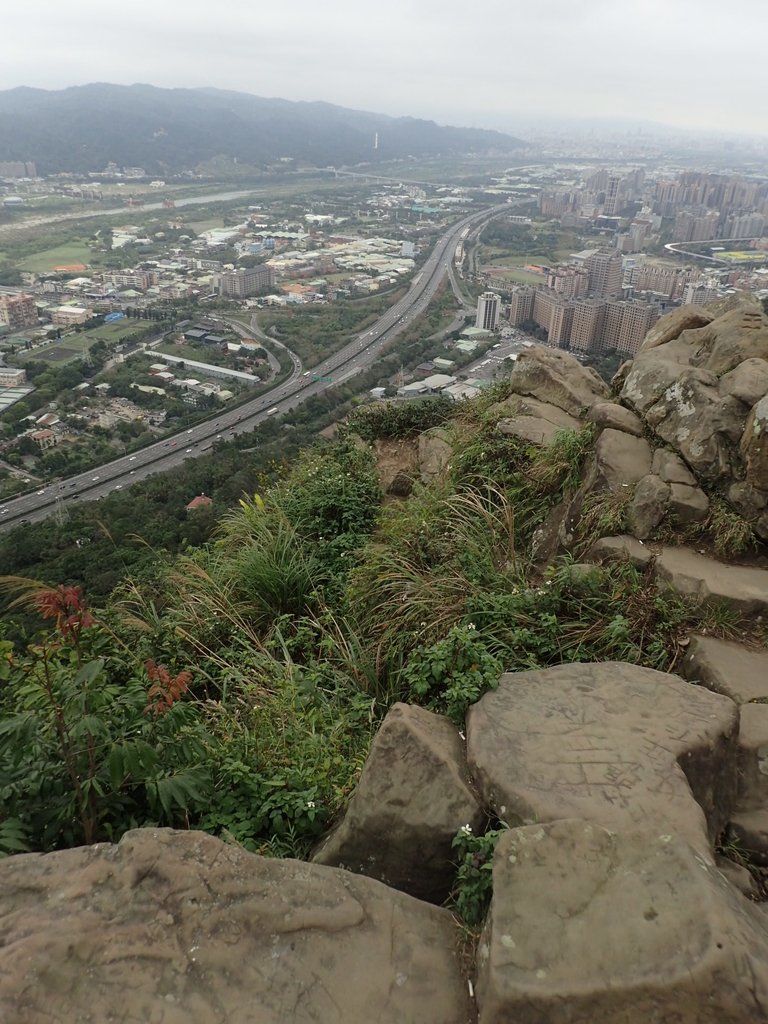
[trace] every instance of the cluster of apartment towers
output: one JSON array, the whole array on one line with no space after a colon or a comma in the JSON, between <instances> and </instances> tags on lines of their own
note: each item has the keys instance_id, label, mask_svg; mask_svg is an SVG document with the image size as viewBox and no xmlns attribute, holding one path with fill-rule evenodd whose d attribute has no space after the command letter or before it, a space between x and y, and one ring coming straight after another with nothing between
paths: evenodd
<instances>
[{"instance_id":1,"label":"cluster of apartment towers","mask_svg":"<svg viewBox=\"0 0 768 1024\"><path fill-rule=\"evenodd\" d=\"M588 353L613 350L629 354L637 351L647 332L660 316L661 310L657 303L636 299L622 300L623 268L622 255L617 249L601 248L588 255L581 265L559 267L548 276L547 286L519 287L512 291L508 314L509 323L514 327L532 322L548 332L548 345ZM496 330L501 312L501 300L495 292L484 292L479 299L475 326L487 330Z\"/></svg>"}]
</instances>

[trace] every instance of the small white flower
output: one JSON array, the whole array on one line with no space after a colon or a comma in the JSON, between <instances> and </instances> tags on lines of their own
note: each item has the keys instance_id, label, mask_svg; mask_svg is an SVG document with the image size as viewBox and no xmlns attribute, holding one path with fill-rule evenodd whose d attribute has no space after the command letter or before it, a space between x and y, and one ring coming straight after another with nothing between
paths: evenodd
<instances>
[{"instance_id":1,"label":"small white flower","mask_svg":"<svg viewBox=\"0 0 768 1024\"><path fill-rule=\"evenodd\" d=\"M466 835L471 835L473 831L472 827L468 824L466 824L461 827L460 831Z\"/></svg>"},{"instance_id":2,"label":"small white flower","mask_svg":"<svg viewBox=\"0 0 768 1024\"><path fill-rule=\"evenodd\" d=\"M308 801L307 804L307 808L310 809L314 809L315 807L315 802L313 801Z\"/></svg>"}]
</instances>

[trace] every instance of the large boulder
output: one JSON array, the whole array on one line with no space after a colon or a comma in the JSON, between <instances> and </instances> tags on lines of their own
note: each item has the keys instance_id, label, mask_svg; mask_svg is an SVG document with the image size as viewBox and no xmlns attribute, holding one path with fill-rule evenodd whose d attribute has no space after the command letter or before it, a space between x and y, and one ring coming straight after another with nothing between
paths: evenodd
<instances>
[{"instance_id":1,"label":"large boulder","mask_svg":"<svg viewBox=\"0 0 768 1024\"><path fill-rule=\"evenodd\" d=\"M595 444L593 471L587 475L593 477L589 485L589 489L606 489L616 492L639 483L650 472L652 455L650 447L646 439L609 428L603 430Z\"/></svg>"},{"instance_id":2,"label":"large boulder","mask_svg":"<svg viewBox=\"0 0 768 1024\"><path fill-rule=\"evenodd\" d=\"M684 331L705 326L712 322L713 317L702 308L695 305L685 305L671 312L663 317L648 331L640 348L643 352L665 344L675 339Z\"/></svg>"},{"instance_id":3,"label":"large boulder","mask_svg":"<svg viewBox=\"0 0 768 1024\"><path fill-rule=\"evenodd\" d=\"M617 833L582 820L564 820L510 830L498 841L493 862L493 903L478 948L478 981L479 1024L577 1024L759 1024L768 1021L768 938L764 916L729 883L714 864L707 862L681 838L661 831Z\"/></svg>"},{"instance_id":4,"label":"large boulder","mask_svg":"<svg viewBox=\"0 0 768 1024\"><path fill-rule=\"evenodd\" d=\"M503 409L508 414L497 422L497 430L505 435L514 436L531 443L543 446L550 446L562 431L578 431L582 425L580 420L555 405L540 401L534 398L512 395L509 399L492 407L489 413Z\"/></svg>"},{"instance_id":5,"label":"large boulder","mask_svg":"<svg viewBox=\"0 0 768 1024\"><path fill-rule=\"evenodd\" d=\"M634 412L614 402L600 402L592 406L588 414L588 419L600 430L607 428L618 430L637 436L642 436L643 430L642 421Z\"/></svg>"},{"instance_id":6,"label":"large boulder","mask_svg":"<svg viewBox=\"0 0 768 1024\"><path fill-rule=\"evenodd\" d=\"M168 1024L342 1024L373 1020L402 1024L465 1024L472 1013L455 949L456 927L450 914L358 875L301 862L260 858L201 833L143 830L127 833L117 846L105 844L50 854L16 856L0 862L0 915L3 923L0 1018L10 1024L41 1024L114 1021Z\"/></svg>"},{"instance_id":7,"label":"large boulder","mask_svg":"<svg viewBox=\"0 0 768 1024\"><path fill-rule=\"evenodd\" d=\"M447 719L415 706L398 703L391 708L380 727L354 793L342 821L313 856L316 863L340 867L378 879L391 886L431 902L443 902L452 887L454 872L451 842L457 831L467 823L476 831L486 818L475 793L469 784L463 744L455 727Z\"/></svg>"},{"instance_id":8,"label":"large boulder","mask_svg":"<svg viewBox=\"0 0 768 1024\"><path fill-rule=\"evenodd\" d=\"M748 358L724 375L720 381L720 388L723 393L735 397L746 405L751 407L761 398L768 394L768 360L760 358Z\"/></svg>"},{"instance_id":9,"label":"large boulder","mask_svg":"<svg viewBox=\"0 0 768 1024\"><path fill-rule=\"evenodd\" d=\"M610 397L608 387L594 370L585 367L571 355L561 350L535 346L519 354L510 378L511 390L518 395L528 395L555 406L574 416L579 417L596 402Z\"/></svg>"},{"instance_id":10,"label":"large boulder","mask_svg":"<svg viewBox=\"0 0 768 1024\"><path fill-rule=\"evenodd\" d=\"M670 485L654 474L648 474L638 482L628 508L627 517L630 531L634 537L644 540L659 526L667 510L670 499Z\"/></svg>"},{"instance_id":11,"label":"large boulder","mask_svg":"<svg viewBox=\"0 0 768 1024\"><path fill-rule=\"evenodd\" d=\"M731 395L721 395L717 386L717 379L706 371L691 369L682 372L675 381L666 388L655 403L645 410L645 419L658 435L680 454L699 479L715 483L732 480L734 458L744 427L744 405Z\"/></svg>"},{"instance_id":12,"label":"large boulder","mask_svg":"<svg viewBox=\"0 0 768 1024\"><path fill-rule=\"evenodd\" d=\"M486 694L468 711L467 754L471 772L486 804L503 820L513 824L541 823L575 816L615 830L639 828L655 834L679 834L709 858L710 845L727 821L736 794L738 710L731 700L703 689L694 689L679 677L623 663L565 664L544 670L504 674L496 690Z\"/></svg>"},{"instance_id":13,"label":"large boulder","mask_svg":"<svg viewBox=\"0 0 768 1024\"><path fill-rule=\"evenodd\" d=\"M700 481L728 496L759 536L768 539L768 515L764 511L768 498L768 447L762 443L768 426L768 320L755 304L742 303L705 324L694 310L689 321L685 306L657 323L621 380L621 400L644 418L645 424L686 462L696 479L665 482L697 487ZM669 505L679 525L695 522L705 517L708 503L703 494L677 488ZM734 487L737 491L737 501L729 496Z\"/></svg>"}]
</instances>

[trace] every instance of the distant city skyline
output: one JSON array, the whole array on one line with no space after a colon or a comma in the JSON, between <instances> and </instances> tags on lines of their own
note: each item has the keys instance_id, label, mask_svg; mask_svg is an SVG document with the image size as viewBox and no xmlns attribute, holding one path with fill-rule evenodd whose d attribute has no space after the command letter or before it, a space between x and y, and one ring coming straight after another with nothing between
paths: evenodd
<instances>
[{"instance_id":1,"label":"distant city skyline","mask_svg":"<svg viewBox=\"0 0 768 1024\"><path fill-rule=\"evenodd\" d=\"M173 0L160 4L144 0L115 8L96 0L33 0L4 10L0 35L0 90L23 86L57 89L99 81L126 84L142 82L163 87L213 87L293 100L318 100L386 114L428 118L444 124L492 128L521 134L538 119L646 122L730 134L768 135L764 113L764 8L755 0L646 0L642 5L626 0L552 0L539 8L513 0L488 0L477 8L452 0L394 0L367 10L352 0L290 0L278 5L253 5L247 0L223 0L217 5L190 5Z\"/></svg>"}]
</instances>

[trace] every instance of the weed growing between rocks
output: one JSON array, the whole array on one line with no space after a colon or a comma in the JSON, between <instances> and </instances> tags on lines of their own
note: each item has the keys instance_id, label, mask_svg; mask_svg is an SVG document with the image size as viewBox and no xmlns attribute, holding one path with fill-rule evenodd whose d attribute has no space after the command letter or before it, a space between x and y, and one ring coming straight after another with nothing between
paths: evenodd
<instances>
[{"instance_id":1,"label":"weed growing between rocks","mask_svg":"<svg viewBox=\"0 0 768 1024\"><path fill-rule=\"evenodd\" d=\"M482 925L490 905L493 888L492 868L494 852L499 839L507 827L490 830L481 835L475 835L469 825L464 825L457 832L451 844L456 856L456 876L449 904L468 928L477 929Z\"/></svg>"}]
</instances>

